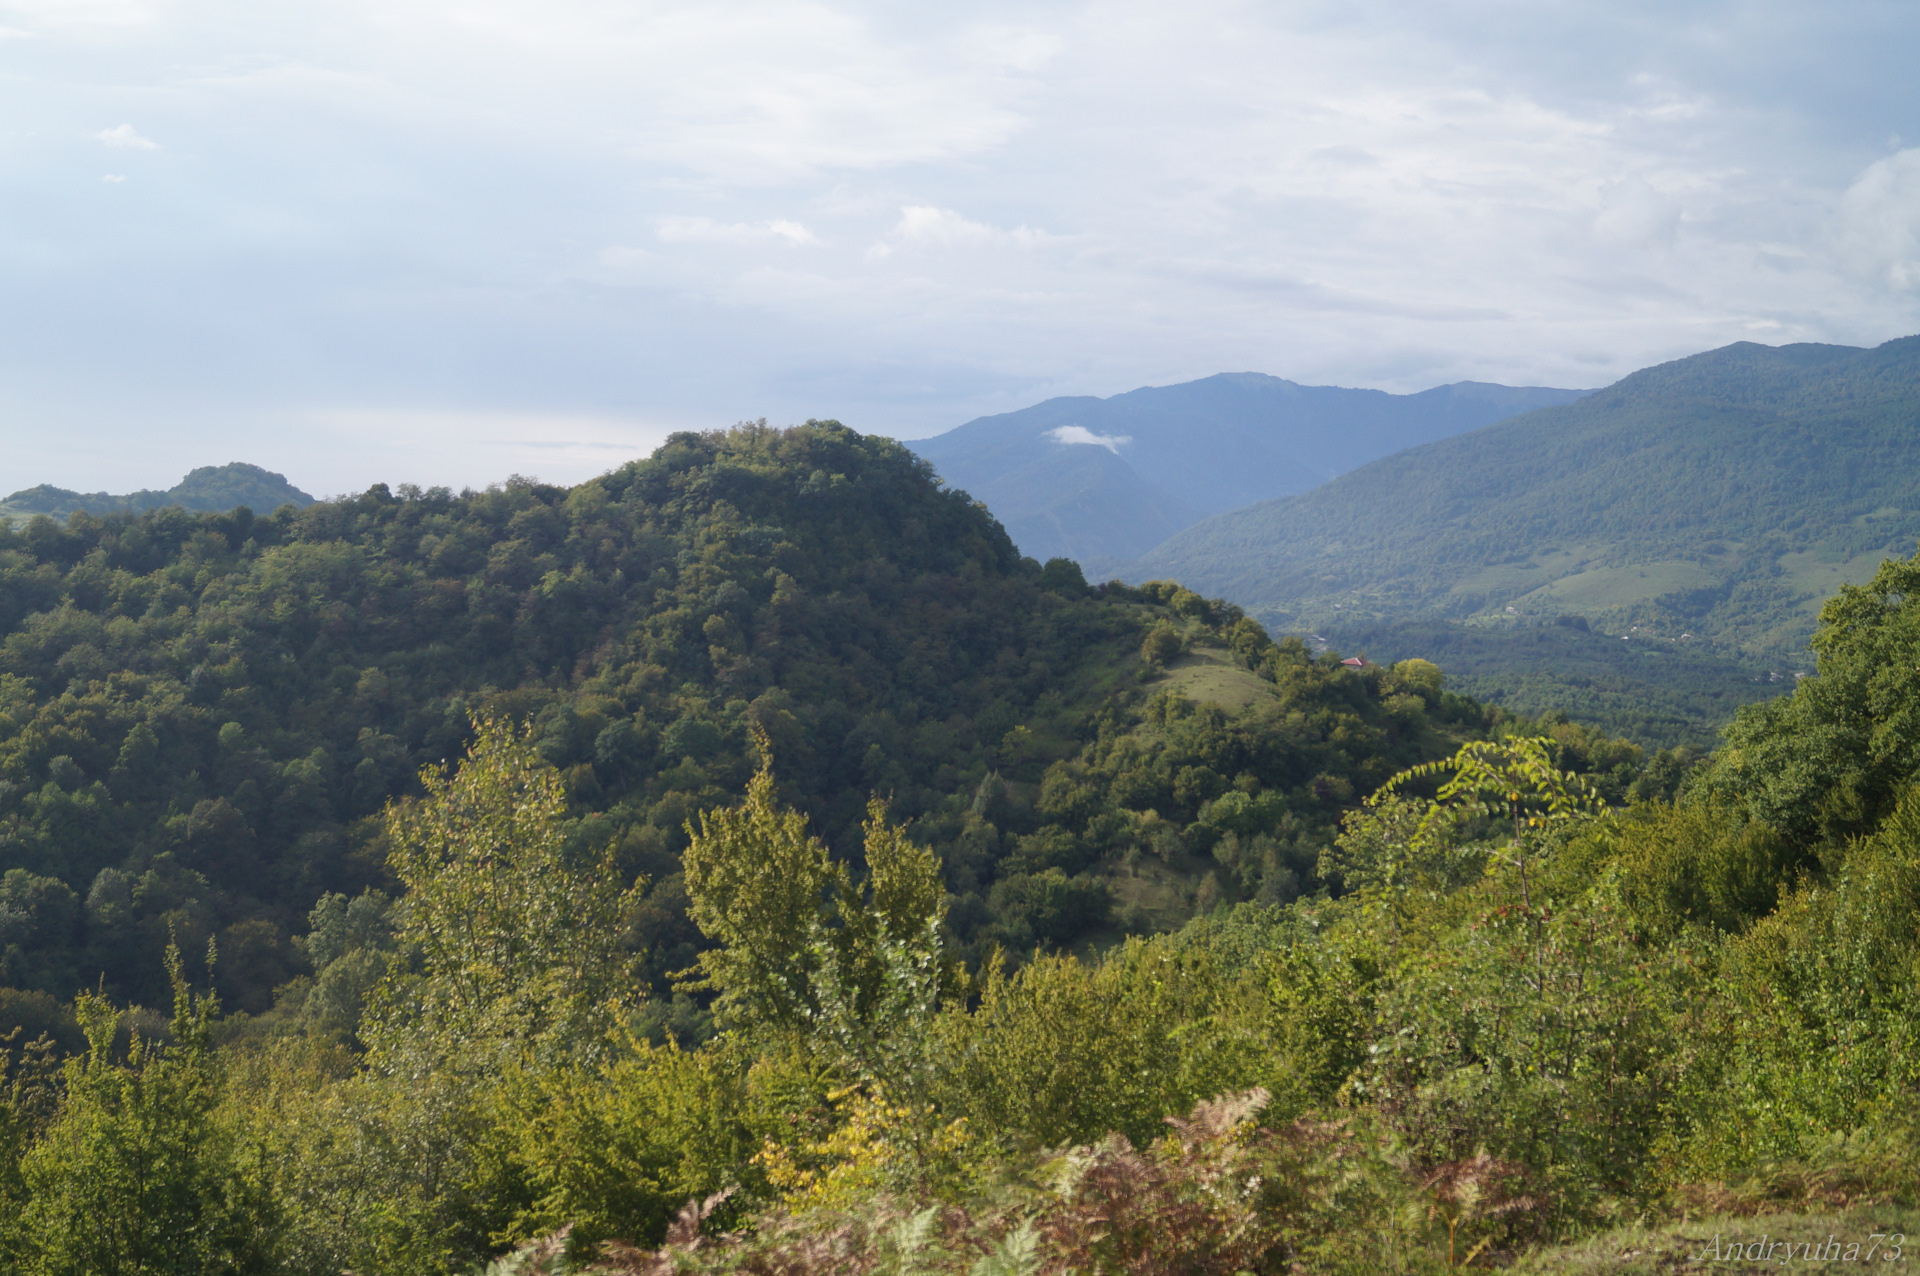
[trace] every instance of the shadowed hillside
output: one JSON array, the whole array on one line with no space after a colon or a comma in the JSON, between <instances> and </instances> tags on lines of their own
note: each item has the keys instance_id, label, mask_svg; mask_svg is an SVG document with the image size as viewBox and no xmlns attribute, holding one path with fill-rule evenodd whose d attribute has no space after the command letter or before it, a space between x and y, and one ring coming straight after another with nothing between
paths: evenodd
<instances>
[{"instance_id":1,"label":"shadowed hillside","mask_svg":"<svg viewBox=\"0 0 1920 1276\"><path fill-rule=\"evenodd\" d=\"M1129 578L1171 576L1234 600L1269 622L1291 628L1409 617L1547 617L1573 611L1618 634L1637 624L1673 638L1704 635L1776 659L1803 646L1820 604L1842 581L1866 579L1885 556L1909 552L1920 532L1920 338L1905 338L1871 350L1808 344L1771 348L1746 342L1642 371L1579 402L1542 410L1374 462L1303 495L1235 511L1181 532L1131 566Z\"/></svg>"},{"instance_id":2,"label":"shadowed hillside","mask_svg":"<svg viewBox=\"0 0 1920 1276\"><path fill-rule=\"evenodd\" d=\"M912 449L932 461L944 480L985 502L1025 553L1040 559L1065 555L1098 576L1198 520L1257 501L1302 492L1369 460L1538 407L1573 401L1582 391L1459 383L1404 396L1373 390L1304 386L1270 376L1240 372L1167 387L1148 387L1108 398L1062 397L1016 412L976 420L935 438L911 442Z\"/></svg>"}]
</instances>

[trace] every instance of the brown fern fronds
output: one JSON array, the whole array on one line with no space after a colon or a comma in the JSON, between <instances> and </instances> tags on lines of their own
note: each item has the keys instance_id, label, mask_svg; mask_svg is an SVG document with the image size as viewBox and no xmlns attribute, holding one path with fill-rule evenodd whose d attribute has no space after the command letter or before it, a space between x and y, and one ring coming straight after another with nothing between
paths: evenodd
<instances>
[{"instance_id":1,"label":"brown fern fronds","mask_svg":"<svg viewBox=\"0 0 1920 1276\"><path fill-rule=\"evenodd\" d=\"M1255 1087L1243 1093L1224 1095L1198 1103L1186 1118L1171 1116L1164 1118L1183 1145L1213 1142L1230 1136L1265 1107L1272 1097L1264 1087Z\"/></svg>"}]
</instances>

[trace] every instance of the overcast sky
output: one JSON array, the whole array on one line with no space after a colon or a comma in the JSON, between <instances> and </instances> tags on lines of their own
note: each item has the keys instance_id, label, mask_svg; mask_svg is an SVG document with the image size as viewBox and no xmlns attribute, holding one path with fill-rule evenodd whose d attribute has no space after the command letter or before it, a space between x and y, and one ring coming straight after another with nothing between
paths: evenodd
<instances>
[{"instance_id":1,"label":"overcast sky","mask_svg":"<svg viewBox=\"0 0 1920 1276\"><path fill-rule=\"evenodd\" d=\"M189 466L250 459L319 494L381 481L480 485L516 472L575 482L649 449L670 429L834 416L861 430L913 438L1061 393L1107 394L1234 370L1407 392L1458 379L1592 387L1647 364L1740 340L1874 343L1920 330L1920 7L1909 0L1746 3L1603 0L895 4L425 0L0 0L0 493L43 481L89 490L171 486Z\"/></svg>"}]
</instances>

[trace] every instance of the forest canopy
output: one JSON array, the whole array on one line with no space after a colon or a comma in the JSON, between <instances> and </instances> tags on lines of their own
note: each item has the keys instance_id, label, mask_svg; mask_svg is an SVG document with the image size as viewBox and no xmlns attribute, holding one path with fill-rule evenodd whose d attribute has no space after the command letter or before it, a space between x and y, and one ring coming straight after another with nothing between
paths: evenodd
<instances>
[{"instance_id":1,"label":"forest canopy","mask_svg":"<svg viewBox=\"0 0 1920 1276\"><path fill-rule=\"evenodd\" d=\"M1168 582L1090 587L1069 563L1022 560L984 511L894 444L814 423L677 437L653 457L570 491L517 482L486 493L375 492L298 511L31 521L4 540L4 720L6 1037L0 1091L0 1269L29 1273L844 1272L1433 1272L1591 1237L1618 1222L1795 1208L1887 1230L1920 1203L1912 1033L1920 885L1915 560L1896 560L1824 613L1814 678L1741 714L1712 759L1641 750L1565 719L1518 720L1452 693L1427 659L1378 665L1272 638L1236 609Z\"/></svg>"},{"instance_id":2,"label":"forest canopy","mask_svg":"<svg viewBox=\"0 0 1920 1276\"><path fill-rule=\"evenodd\" d=\"M84 985L150 1004L167 996L160 953L173 936L194 970L210 937L223 954L215 976L229 1008L259 1014L297 977L324 981L333 918L371 919L400 888L380 814L389 801L421 793L419 772L461 755L475 712L530 723L538 754L562 776L568 853L606 859L625 882L648 881L626 937L656 992L698 953L679 864L689 818L744 791L763 734L782 790L829 846L858 866L868 802L879 794L944 863L952 927L968 956L1176 926L1197 911L1249 897L1279 903L1308 890L1342 812L1393 771L1496 728L1502 717L1392 669L1355 669L1268 636L1234 609L1171 585L1089 587L1071 563L1023 560L987 512L898 445L826 423L676 436L653 456L570 490L517 480L483 492L375 488L353 499L276 510L39 518L0 533L0 981L62 1000ZM1631 784L1639 758L1631 748L1565 727L1568 759ZM1187 697L1181 668L1211 654L1242 681L1226 700Z\"/></svg>"}]
</instances>

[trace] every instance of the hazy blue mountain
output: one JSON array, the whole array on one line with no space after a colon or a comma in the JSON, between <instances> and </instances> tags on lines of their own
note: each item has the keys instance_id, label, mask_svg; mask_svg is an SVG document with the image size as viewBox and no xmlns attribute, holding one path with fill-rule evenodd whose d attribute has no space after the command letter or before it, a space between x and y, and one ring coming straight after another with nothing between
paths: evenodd
<instances>
[{"instance_id":1,"label":"hazy blue mountain","mask_svg":"<svg viewBox=\"0 0 1920 1276\"><path fill-rule=\"evenodd\" d=\"M1367 461L1543 406L1572 402L1584 391L1461 382L1406 396L1371 390L1305 386L1272 376L1238 372L1167 387L1148 387L1108 398L1061 397L1015 412L975 420L939 436L909 443L950 483L985 502L1026 554L1038 558L1071 557L1097 572L1139 555L1199 519L1256 502L1305 491Z\"/></svg>"},{"instance_id":2,"label":"hazy blue mountain","mask_svg":"<svg viewBox=\"0 0 1920 1276\"><path fill-rule=\"evenodd\" d=\"M1821 602L1846 581L1866 580L1885 556L1912 554L1920 528L1920 336L1870 349L1807 344L1772 347L1742 343L1640 371L1592 395L1374 461L1306 494L1239 509L1184 530L1128 568L1129 578L1173 577L1198 590L1229 597L1276 626L1293 629L1415 617L1472 618L1497 625L1575 613L1616 634L1675 641L1711 640L1772 661L1801 650Z\"/></svg>"},{"instance_id":3,"label":"hazy blue mountain","mask_svg":"<svg viewBox=\"0 0 1920 1276\"><path fill-rule=\"evenodd\" d=\"M313 504L315 498L292 486L284 476L247 463L235 463L195 468L176 486L164 492L148 489L126 494L80 493L43 484L13 493L0 503L0 517L16 519L41 514L63 519L80 509L96 515L118 512L135 513L177 505L194 512L223 512L243 505L263 515L287 503L301 508Z\"/></svg>"}]
</instances>

